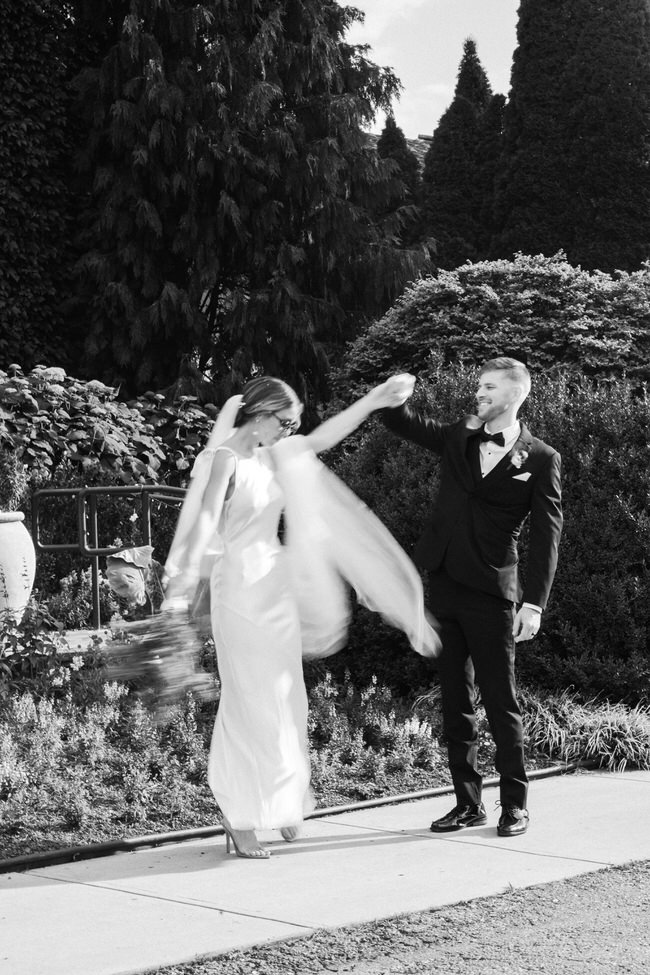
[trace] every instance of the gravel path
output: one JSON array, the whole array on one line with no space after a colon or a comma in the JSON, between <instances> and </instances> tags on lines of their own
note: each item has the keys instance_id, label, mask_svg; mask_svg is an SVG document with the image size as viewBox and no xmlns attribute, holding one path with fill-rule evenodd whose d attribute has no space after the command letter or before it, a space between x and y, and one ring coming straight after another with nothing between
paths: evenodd
<instances>
[{"instance_id":1,"label":"gravel path","mask_svg":"<svg viewBox=\"0 0 650 975\"><path fill-rule=\"evenodd\" d=\"M436 910L348 928L320 932L310 937L225 955L208 962L160 969L158 975L303 975L317 971L350 975L534 975L646 975L650 970L650 862L643 862Z\"/></svg>"}]
</instances>

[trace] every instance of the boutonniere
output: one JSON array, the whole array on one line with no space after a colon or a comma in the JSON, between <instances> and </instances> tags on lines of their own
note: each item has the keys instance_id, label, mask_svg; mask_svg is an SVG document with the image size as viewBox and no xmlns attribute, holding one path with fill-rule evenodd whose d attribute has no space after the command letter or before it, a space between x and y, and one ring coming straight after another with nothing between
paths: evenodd
<instances>
[{"instance_id":1,"label":"boutonniere","mask_svg":"<svg viewBox=\"0 0 650 975\"><path fill-rule=\"evenodd\" d=\"M509 455L510 465L520 470L525 463L529 455L529 451L525 442L518 440L511 449Z\"/></svg>"}]
</instances>

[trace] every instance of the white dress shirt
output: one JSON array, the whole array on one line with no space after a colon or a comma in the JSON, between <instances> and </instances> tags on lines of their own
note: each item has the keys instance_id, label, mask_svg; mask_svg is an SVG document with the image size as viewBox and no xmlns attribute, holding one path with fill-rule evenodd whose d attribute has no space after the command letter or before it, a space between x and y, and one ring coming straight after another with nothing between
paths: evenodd
<instances>
[{"instance_id":1,"label":"white dress shirt","mask_svg":"<svg viewBox=\"0 0 650 975\"><path fill-rule=\"evenodd\" d=\"M480 455L481 473L484 478L501 460L509 451L513 447L521 433L521 426L518 420L514 424L501 431L504 438L504 445L500 446L492 441L482 441L480 444ZM486 423L485 431L490 434L497 431L491 431Z\"/></svg>"},{"instance_id":2,"label":"white dress shirt","mask_svg":"<svg viewBox=\"0 0 650 975\"><path fill-rule=\"evenodd\" d=\"M482 477L486 476L503 458L513 447L521 433L521 425L517 419L514 424L502 430L505 445L501 446L491 441L480 441L480 460ZM523 606L533 609L541 614L542 610L539 606L523 602ZM489 430L485 423L485 429L487 433L497 432Z\"/></svg>"}]
</instances>

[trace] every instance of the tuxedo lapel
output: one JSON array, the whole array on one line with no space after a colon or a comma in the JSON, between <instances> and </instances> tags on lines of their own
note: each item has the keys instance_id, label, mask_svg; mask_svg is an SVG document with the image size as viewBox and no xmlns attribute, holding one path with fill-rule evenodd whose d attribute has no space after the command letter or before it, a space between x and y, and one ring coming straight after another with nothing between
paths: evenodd
<instances>
[{"instance_id":1,"label":"tuxedo lapel","mask_svg":"<svg viewBox=\"0 0 650 975\"><path fill-rule=\"evenodd\" d=\"M480 446L480 440L478 436L474 435L469 435L466 440L466 446L465 455L474 487L483 481L481 469Z\"/></svg>"},{"instance_id":2,"label":"tuxedo lapel","mask_svg":"<svg viewBox=\"0 0 650 975\"><path fill-rule=\"evenodd\" d=\"M478 440L475 435L481 424L477 417L469 416L462 430L459 444L461 457L459 462L461 475L466 487L472 491L481 480L480 459L478 445Z\"/></svg>"}]
</instances>

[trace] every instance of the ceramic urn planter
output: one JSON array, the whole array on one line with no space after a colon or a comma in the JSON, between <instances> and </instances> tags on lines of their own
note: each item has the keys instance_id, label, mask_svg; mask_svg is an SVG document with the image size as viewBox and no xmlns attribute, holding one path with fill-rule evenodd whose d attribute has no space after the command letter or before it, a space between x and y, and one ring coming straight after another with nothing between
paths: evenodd
<instances>
[{"instance_id":1,"label":"ceramic urn planter","mask_svg":"<svg viewBox=\"0 0 650 975\"><path fill-rule=\"evenodd\" d=\"M17 622L21 620L32 590L35 574L35 550L31 537L24 524L24 513L17 511L0 511L0 618L11 617Z\"/></svg>"}]
</instances>

